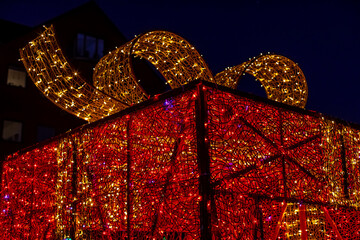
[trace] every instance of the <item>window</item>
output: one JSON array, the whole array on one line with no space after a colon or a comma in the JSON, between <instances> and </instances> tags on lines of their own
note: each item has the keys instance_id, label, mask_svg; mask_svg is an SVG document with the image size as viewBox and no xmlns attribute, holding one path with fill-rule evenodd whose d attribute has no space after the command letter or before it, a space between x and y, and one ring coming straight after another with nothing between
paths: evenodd
<instances>
[{"instance_id":1,"label":"window","mask_svg":"<svg viewBox=\"0 0 360 240\"><path fill-rule=\"evenodd\" d=\"M13 86L21 87L25 87L26 79L26 75L25 71L9 68L8 70L7 83L8 85Z\"/></svg>"},{"instance_id":2,"label":"window","mask_svg":"<svg viewBox=\"0 0 360 240\"><path fill-rule=\"evenodd\" d=\"M76 56L78 57L82 57L90 59L97 59L101 58L104 54L104 40L99 38L94 37L79 33L78 35L77 33L76 46Z\"/></svg>"},{"instance_id":3,"label":"window","mask_svg":"<svg viewBox=\"0 0 360 240\"><path fill-rule=\"evenodd\" d=\"M20 122L4 120L3 125L3 126L2 138L5 140L17 142L21 142L22 138L22 123Z\"/></svg>"},{"instance_id":4,"label":"window","mask_svg":"<svg viewBox=\"0 0 360 240\"><path fill-rule=\"evenodd\" d=\"M38 126L37 129L37 141L39 141L39 142L50 138L54 136L55 136L55 129L51 127L42 126Z\"/></svg>"}]
</instances>

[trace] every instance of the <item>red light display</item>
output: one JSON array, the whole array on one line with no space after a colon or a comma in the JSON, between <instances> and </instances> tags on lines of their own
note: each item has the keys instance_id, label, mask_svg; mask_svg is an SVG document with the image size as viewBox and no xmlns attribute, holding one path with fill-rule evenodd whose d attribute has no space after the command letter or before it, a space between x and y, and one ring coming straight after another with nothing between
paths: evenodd
<instances>
[{"instance_id":1,"label":"red light display","mask_svg":"<svg viewBox=\"0 0 360 240\"><path fill-rule=\"evenodd\" d=\"M3 239L246 239L360 239L359 189L360 133L358 126L348 125L321 115L270 101L263 101L205 82L194 82L181 89L176 89L105 119L82 127L24 151L11 155L4 164L1 184L0 223Z\"/></svg>"}]
</instances>

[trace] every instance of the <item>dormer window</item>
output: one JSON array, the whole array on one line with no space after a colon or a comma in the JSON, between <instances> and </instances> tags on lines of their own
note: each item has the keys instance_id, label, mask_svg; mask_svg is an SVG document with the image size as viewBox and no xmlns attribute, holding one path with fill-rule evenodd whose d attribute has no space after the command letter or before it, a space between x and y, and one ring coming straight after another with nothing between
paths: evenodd
<instances>
[{"instance_id":1,"label":"dormer window","mask_svg":"<svg viewBox=\"0 0 360 240\"><path fill-rule=\"evenodd\" d=\"M86 34L79 33L77 34L76 45L76 50L75 48L76 57L91 59L96 60L100 59L104 54L104 40L93 36L86 35Z\"/></svg>"}]
</instances>

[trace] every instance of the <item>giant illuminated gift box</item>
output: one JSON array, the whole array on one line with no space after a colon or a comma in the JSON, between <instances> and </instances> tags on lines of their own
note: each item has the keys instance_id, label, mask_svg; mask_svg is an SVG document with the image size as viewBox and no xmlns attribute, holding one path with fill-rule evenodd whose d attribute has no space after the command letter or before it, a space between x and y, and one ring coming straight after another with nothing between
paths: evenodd
<instances>
[{"instance_id":1,"label":"giant illuminated gift box","mask_svg":"<svg viewBox=\"0 0 360 240\"><path fill-rule=\"evenodd\" d=\"M360 239L360 214L358 210L360 193L360 133L359 126L350 125L323 115L267 100L260 99L206 82L197 81L156 97L104 119L84 126L33 147L10 156L4 164L1 188L0 214L1 238L6 239L236 239Z\"/></svg>"}]
</instances>

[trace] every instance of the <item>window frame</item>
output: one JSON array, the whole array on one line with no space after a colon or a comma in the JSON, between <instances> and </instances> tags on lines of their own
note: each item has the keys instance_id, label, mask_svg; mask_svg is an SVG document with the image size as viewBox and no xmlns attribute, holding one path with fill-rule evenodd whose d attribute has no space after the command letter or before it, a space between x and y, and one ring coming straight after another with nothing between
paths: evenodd
<instances>
[{"instance_id":1,"label":"window frame","mask_svg":"<svg viewBox=\"0 0 360 240\"><path fill-rule=\"evenodd\" d=\"M7 70L6 81L6 85L11 87L20 88L26 88L27 84L27 73L25 69L20 67L8 66ZM24 73L24 85L16 85L9 83L9 71L12 71L10 70Z\"/></svg>"},{"instance_id":2,"label":"window frame","mask_svg":"<svg viewBox=\"0 0 360 240\"><path fill-rule=\"evenodd\" d=\"M3 119L2 121L1 136L1 140L3 141L17 143L22 143L23 141L24 126L24 122L20 120L7 119ZM19 140L7 139L4 138L5 123L6 121L9 122L13 122L20 123L21 125L20 134L20 138Z\"/></svg>"},{"instance_id":3,"label":"window frame","mask_svg":"<svg viewBox=\"0 0 360 240\"><path fill-rule=\"evenodd\" d=\"M98 60L104 56L105 54L105 42L104 38L102 38L89 34L84 33L79 31L76 35L75 39L74 50L74 57L79 59ZM94 56L92 57L87 55L87 39L89 38L94 38L95 40L95 47ZM80 42L79 40L79 35L82 35L82 44L80 49L79 47ZM103 54L99 55L99 46L102 45L102 53ZM99 43L102 42L101 44Z\"/></svg>"}]
</instances>

